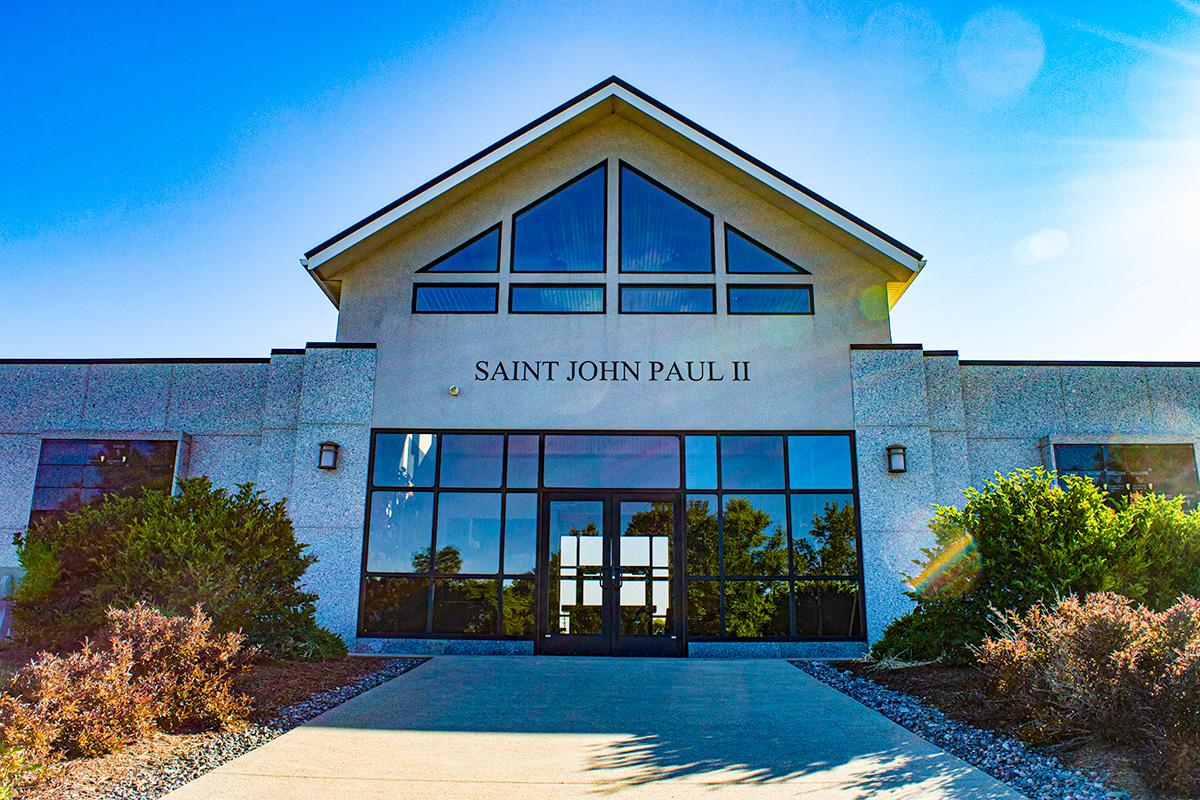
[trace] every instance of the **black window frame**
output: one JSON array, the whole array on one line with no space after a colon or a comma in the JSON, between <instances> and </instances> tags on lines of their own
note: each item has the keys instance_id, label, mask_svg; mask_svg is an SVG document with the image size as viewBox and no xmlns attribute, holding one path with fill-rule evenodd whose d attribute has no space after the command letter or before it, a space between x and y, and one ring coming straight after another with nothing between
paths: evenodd
<instances>
[{"instance_id":1,"label":"black window frame","mask_svg":"<svg viewBox=\"0 0 1200 800\"><path fill-rule=\"evenodd\" d=\"M488 236L494 231L497 235L495 270L447 270L439 271L433 274L486 274L499 273L502 249L502 222L499 222L468 240L416 271L416 273L430 273L439 265Z\"/></svg>"},{"instance_id":2,"label":"black window frame","mask_svg":"<svg viewBox=\"0 0 1200 800\"><path fill-rule=\"evenodd\" d=\"M624 160L619 160L617 205L618 215L617 227L618 237L617 270L619 274L642 275L715 275L716 232L714 215L699 205ZM624 173L626 169L707 217L709 221L710 268L707 272L695 271L659 271L625 270L623 264L623 211L622 202L624 186Z\"/></svg>"},{"instance_id":3,"label":"black window frame","mask_svg":"<svg viewBox=\"0 0 1200 800\"><path fill-rule=\"evenodd\" d=\"M739 271L735 272L730 270L729 247L729 235L731 231L768 254L778 259L795 270L795 274L811 276L811 272L755 238L750 236L740 229L727 222L724 225L724 236L725 274L740 275L764 275L785 276L791 274L784 272L759 272Z\"/></svg>"},{"instance_id":4,"label":"black window frame","mask_svg":"<svg viewBox=\"0 0 1200 800\"><path fill-rule=\"evenodd\" d=\"M497 631L503 628L504 581L530 578L537 592L541 577L536 572L509 573L502 562L506 546L508 494L535 494L540 514L543 496L575 490L545 486L545 439L547 435L653 435L678 437L680 450L680 489L662 492L679 498L686 514L688 500L697 496L715 497L718 528L717 575L691 575L687 568L687 526L678 532L677 546L683 549L684 568L678 579L683 582L683 604L677 612L683 616L687 642L779 642L838 641L865 642L867 638L866 591L855 430L592 430L412 428L372 428L365 503L356 635L363 638L504 640L535 641L539 610L535 610L535 634L486 634L434 633L433 618L435 580L456 579L495 580L498 588ZM439 441L433 486L410 489L434 493L432 547L437 548L438 500L441 488L442 436L465 434L504 435L501 487L446 487L445 492L501 493L500 569L496 574L439 573L435 571L402 573L367 572L372 496L377 491L396 491L398 487L373 484L376 439L381 434L435 434ZM801 495L842 495L852 497L857 575L796 574L792 522L792 497ZM786 533L787 567L786 574L751 576L725 574L723 525L726 497L750 497L756 495L781 495L785 496L783 527ZM779 581L788 584L789 635L750 637L726 637L725 581ZM380 576L427 579L426 629L424 633L365 632L363 626L367 579ZM722 436L781 436L783 448L784 489L725 490L720 465ZM791 489L788 436L845 436L850 454L851 488ZM831 581L855 585L857 601L854 619L859 635L797 635L797 587ZM686 632L688 608L687 590L692 581L717 582L721 635L703 636ZM717 487L692 489L686 482L687 460L686 436L716 436ZM509 436L538 436L538 478L536 487L508 487ZM621 487L608 487L603 491L621 491Z\"/></svg>"},{"instance_id":5,"label":"black window frame","mask_svg":"<svg viewBox=\"0 0 1200 800\"><path fill-rule=\"evenodd\" d=\"M607 313L607 286L603 283L509 283L508 314L525 315L531 315L586 316L603 315ZM515 311L513 307L514 290L521 288L554 289L576 288L601 289L601 309L597 311Z\"/></svg>"},{"instance_id":6,"label":"black window frame","mask_svg":"<svg viewBox=\"0 0 1200 800\"><path fill-rule=\"evenodd\" d=\"M617 310L619 314L638 315L671 315L710 316L718 314L717 307L716 284L700 283L623 283L618 285L618 299ZM627 288L632 289L691 289L708 288L712 295L712 311L626 311L623 307L623 296Z\"/></svg>"},{"instance_id":7,"label":"black window frame","mask_svg":"<svg viewBox=\"0 0 1200 800\"><path fill-rule=\"evenodd\" d=\"M486 315L499 313L499 282L413 282L411 312L414 316L418 314L443 315ZM428 311L418 310L417 306L419 289L428 288L460 288L464 287L479 288L490 288L494 290L493 306L491 311Z\"/></svg>"},{"instance_id":8,"label":"black window frame","mask_svg":"<svg viewBox=\"0 0 1200 800\"><path fill-rule=\"evenodd\" d=\"M812 284L790 283L749 283L735 282L726 284L726 314L733 316L811 316L815 315L815 295ZM806 289L809 297L809 310L805 312L763 311L734 311L731 302L732 289L743 289L741 288L758 289Z\"/></svg>"},{"instance_id":9,"label":"black window frame","mask_svg":"<svg viewBox=\"0 0 1200 800\"><path fill-rule=\"evenodd\" d=\"M522 207L511 215L510 249L509 274L531 275L544 274L571 274L594 275L607 273L608 269L608 227L608 202L609 192L607 172L608 158L605 159ZM602 170L604 174L604 183L602 217L602 268L598 270L515 270L515 249L517 241L517 222L521 215L589 176L598 170Z\"/></svg>"}]
</instances>

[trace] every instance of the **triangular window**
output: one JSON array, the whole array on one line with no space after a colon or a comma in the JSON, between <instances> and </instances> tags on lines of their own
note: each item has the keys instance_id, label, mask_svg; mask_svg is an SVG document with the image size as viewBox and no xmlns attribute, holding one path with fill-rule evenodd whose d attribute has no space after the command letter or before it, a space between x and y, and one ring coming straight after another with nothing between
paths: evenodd
<instances>
[{"instance_id":1,"label":"triangular window","mask_svg":"<svg viewBox=\"0 0 1200 800\"><path fill-rule=\"evenodd\" d=\"M500 225L497 224L417 271L420 272L463 273L486 272L498 272L500 252Z\"/></svg>"},{"instance_id":2,"label":"triangular window","mask_svg":"<svg viewBox=\"0 0 1200 800\"><path fill-rule=\"evenodd\" d=\"M761 243L747 236L731 226L726 225L726 269L728 273L745 274L811 274L810 272L772 250Z\"/></svg>"},{"instance_id":3,"label":"triangular window","mask_svg":"<svg viewBox=\"0 0 1200 800\"><path fill-rule=\"evenodd\" d=\"M513 221L512 272L605 272L606 166L601 163L515 214Z\"/></svg>"},{"instance_id":4,"label":"triangular window","mask_svg":"<svg viewBox=\"0 0 1200 800\"><path fill-rule=\"evenodd\" d=\"M679 273L710 273L714 271L713 248L713 219L712 215L627 164L622 163L620 177L620 271L625 272Z\"/></svg>"}]
</instances>

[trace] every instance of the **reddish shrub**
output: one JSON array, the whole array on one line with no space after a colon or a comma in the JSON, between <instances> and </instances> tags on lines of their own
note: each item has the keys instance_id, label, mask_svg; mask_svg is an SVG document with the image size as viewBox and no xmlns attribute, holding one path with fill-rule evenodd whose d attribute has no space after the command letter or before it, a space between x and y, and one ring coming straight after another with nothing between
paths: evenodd
<instances>
[{"instance_id":1,"label":"reddish shrub","mask_svg":"<svg viewBox=\"0 0 1200 800\"><path fill-rule=\"evenodd\" d=\"M996 635L985 639L976 654L991 680L994 694L1002 703L1017 704L1029 718L1032 738L1057 738L1067 735L1095 735L1140 747L1145 754L1148 771L1164 789L1188 792L1200 789L1200 600L1186 596L1167 610L1158 613L1113 593L1097 593L1080 600L1075 597L1060 598L1052 608L1037 604L1025 613L999 613L995 623Z\"/></svg>"},{"instance_id":2,"label":"reddish shrub","mask_svg":"<svg viewBox=\"0 0 1200 800\"><path fill-rule=\"evenodd\" d=\"M242 718L249 712L249 698L233 694L230 677L245 666L249 653L243 652L241 634L210 637L211 622L197 606L190 617L168 617L142 603L128 610L108 610L110 623L97 644L86 643L82 649L63 657L44 652L17 674L0 699L0 745L24 752L35 761L43 761L57 751L69 756L103 754L150 733L157 725L171 729L214 726Z\"/></svg>"}]
</instances>

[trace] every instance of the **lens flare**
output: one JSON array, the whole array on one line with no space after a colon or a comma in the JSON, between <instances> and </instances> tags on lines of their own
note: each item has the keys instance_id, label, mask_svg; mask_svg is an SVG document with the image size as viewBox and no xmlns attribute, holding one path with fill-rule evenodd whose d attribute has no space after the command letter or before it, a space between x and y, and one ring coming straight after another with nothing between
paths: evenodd
<instances>
[{"instance_id":1,"label":"lens flare","mask_svg":"<svg viewBox=\"0 0 1200 800\"><path fill-rule=\"evenodd\" d=\"M926 599L958 596L966 593L970 588L981 567L979 552L971 534L965 533L939 553L935 554L919 575L909 580L907 584L911 593L916 594Z\"/></svg>"}]
</instances>

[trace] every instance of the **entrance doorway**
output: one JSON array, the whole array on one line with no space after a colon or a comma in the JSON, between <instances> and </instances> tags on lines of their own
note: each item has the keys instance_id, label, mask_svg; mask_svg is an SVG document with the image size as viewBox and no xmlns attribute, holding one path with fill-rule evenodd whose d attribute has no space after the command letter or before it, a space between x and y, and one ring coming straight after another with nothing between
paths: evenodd
<instances>
[{"instance_id":1,"label":"entrance doorway","mask_svg":"<svg viewBox=\"0 0 1200 800\"><path fill-rule=\"evenodd\" d=\"M548 654L651 656L684 656L682 605L682 550L679 533L682 529L683 506L679 494L655 494L640 492L593 491L544 494L539 537L540 575L537 652Z\"/></svg>"}]
</instances>

